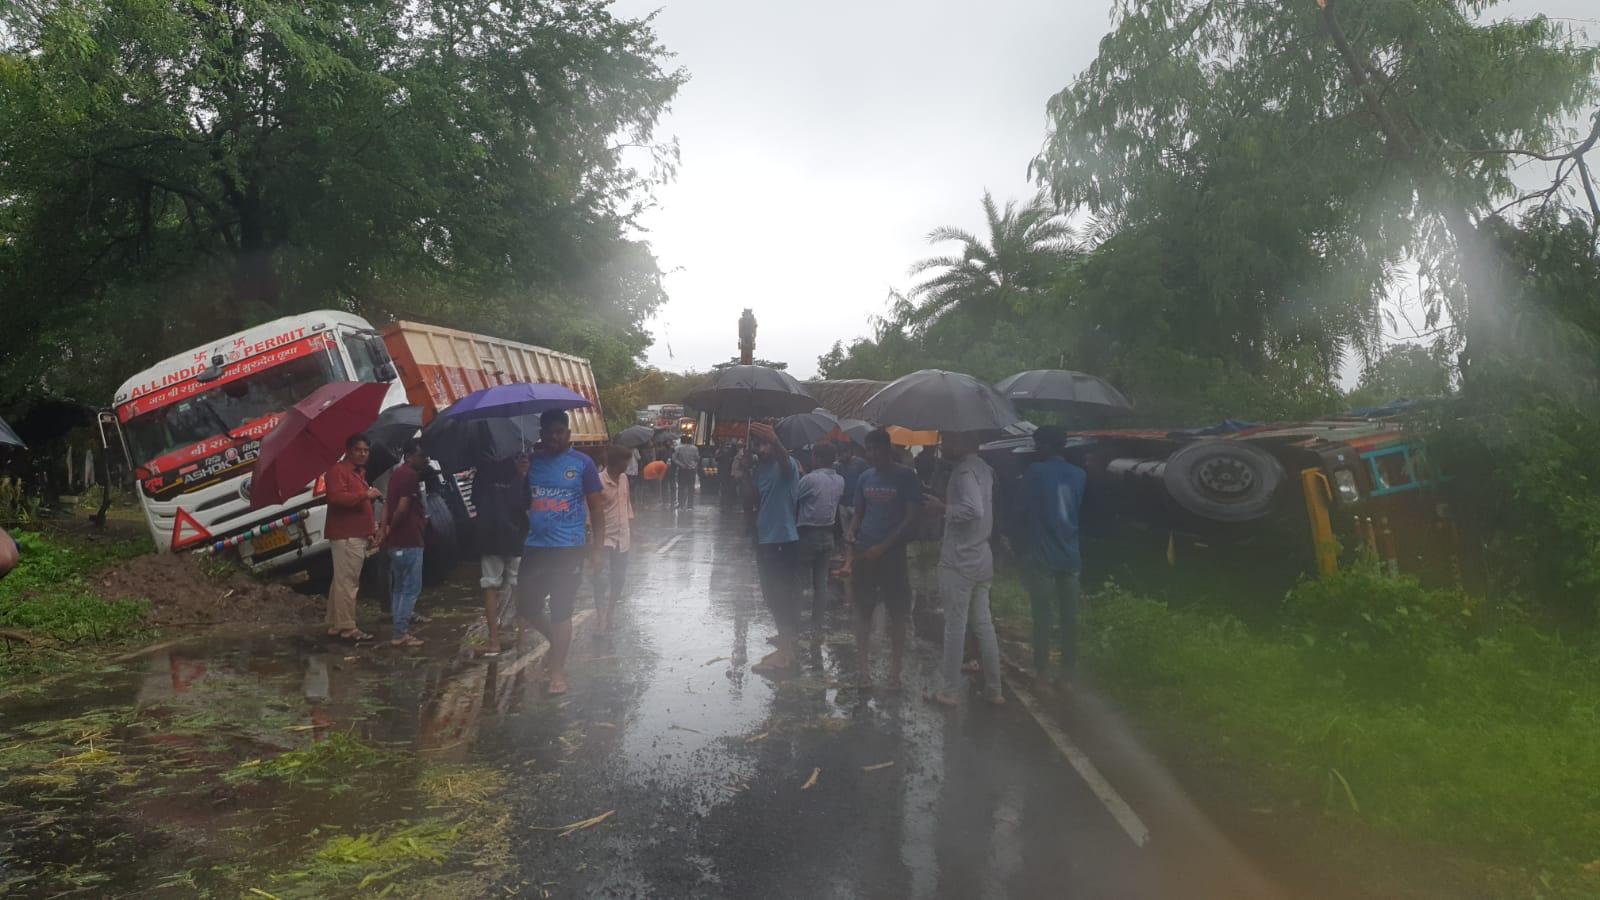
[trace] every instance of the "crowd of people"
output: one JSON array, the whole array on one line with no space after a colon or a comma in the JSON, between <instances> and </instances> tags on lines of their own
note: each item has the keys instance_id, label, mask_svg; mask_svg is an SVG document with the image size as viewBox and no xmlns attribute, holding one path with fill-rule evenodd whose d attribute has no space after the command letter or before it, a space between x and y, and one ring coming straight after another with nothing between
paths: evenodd
<instances>
[{"instance_id":1,"label":"crowd of people","mask_svg":"<svg viewBox=\"0 0 1600 900\"><path fill-rule=\"evenodd\" d=\"M910 462L884 429L868 433L859 452L853 443L821 444L791 453L771 427L757 423L751 426L746 496L755 521L756 556L763 593L777 627L776 649L753 668L759 672L782 673L799 664L796 646L802 636L802 591L811 587L811 627L822 630L828 605L830 572L843 581L853 614L859 684L871 686L872 629L879 607L884 610L889 642L888 687L901 686L912 601L907 546L918 540L938 540L937 586L946 624L939 683L928 697L939 704L958 705L970 627L987 702L1003 704L998 640L989 603L995 573L993 541L1004 533L1022 567L1034 611L1035 666L1041 678L1067 686L1074 671L1080 564L1078 526L1086 474L1065 458L1065 435L1047 426L1035 434L1036 456L1019 475L1003 483L978 451L976 434L946 434L938 451L928 447ZM1059 647L1060 663L1052 664L1051 647ZM836 552L842 551L842 564L831 568Z\"/></svg>"},{"instance_id":2,"label":"crowd of people","mask_svg":"<svg viewBox=\"0 0 1600 900\"><path fill-rule=\"evenodd\" d=\"M773 617L772 649L751 671L780 676L799 667L808 614L812 633L824 633L835 580L853 613L859 685L871 687L873 619L883 608L889 644L888 687L901 687L912 600L908 547L915 541L938 541L937 585L946 628L938 680L928 699L952 707L960 702L963 671L981 671L985 701L1003 704L999 646L990 605L997 538L1009 540L1032 601L1036 673L1047 680L1068 684L1076 663L1076 631L1081 559L1077 530L1086 474L1066 459L1064 434L1048 426L1035 432L1036 455L1023 470L1002 478L979 454L976 434L949 434L911 461L881 428L866 435L861 447L844 440L788 449L770 424L752 422L744 444L724 443L702 449L686 436L673 445L639 448L612 446L593 456L572 447L567 414L555 410L541 415L539 440L525 452L475 468L471 491L487 637L482 654L499 655L510 610L519 641L525 627L538 631L549 643L541 673L549 694L565 694L573 617L585 567L591 576L598 633L613 629L615 605L625 596L635 503L692 509L701 488L743 498L763 598ZM420 647L423 641L412 633L422 576L430 462L420 442L411 441L382 493L366 481L369 441L357 434L327 478L327 534L334 547L326 626L331 637L351 641L372 640L355 622L356 596L365 559L380 552L388 559L393 646ZM977 660L967 663L969 632Z\"/></svg>"}]
</instances>

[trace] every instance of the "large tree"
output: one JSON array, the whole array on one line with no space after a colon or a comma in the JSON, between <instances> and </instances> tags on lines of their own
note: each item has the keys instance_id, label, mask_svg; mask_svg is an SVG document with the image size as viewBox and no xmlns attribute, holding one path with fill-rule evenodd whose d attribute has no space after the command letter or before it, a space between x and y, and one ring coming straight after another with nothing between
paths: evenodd
<instances>
[{"instance_id":1,"label":"large tree","mask_svg":"<svg viewBox=\"0 0 1600 900\"><path fill-rule=\"evenodd\" d=\"M97 399L140 364L270 315L334 305L381 319L392 313L424 314L595 355L601 369L628 370L649 340L641 324L663 297L653 254L627 235L645 190L673 154L651 132L684 76L668 69L648 22L617 19L600 0L429 0L402 4L336 0L89 0L66 4L23 3L0 7L0 330L8 341L0 372L0 398L48 388ZM623 159L631 147L655 154L657 171L640 173Z\"/></svg>"},{"instance_id":2,"label":"large tree","mask_svg":"<svg viewBox=\"0 0 1600 900\"><path fill-rule=\"evenodd\" d=\"M1209 0L1121 0L1095 62L1048 104L1054 128L1034 169L1064 207L1089 211L1125 259L1111 271L1142 274L1150 292L1123 292L1115 300L1123 314L1167 330L1194 352L1260 362L1285 354L1316 353L1331 369L1344 346L1375 350L1380 306L1400 262L1418 258L1429 276L1430 320L1465 323L1470 339L1474 315L1488 311L1498 291L1490 271L1480 265L1494 246L1480 237L1480 226L1499 206L1519 200L1513 164L1543 157L1555 162L1553 190L1526 199L1571 201L1600 215L1584 156L1600 134L1600 119L1589 119L1596 96L1595 52L1565 26L1545 19L1489 21L1483 0L1306 0L1220 3Z\"/></svg>"}]
</instances>

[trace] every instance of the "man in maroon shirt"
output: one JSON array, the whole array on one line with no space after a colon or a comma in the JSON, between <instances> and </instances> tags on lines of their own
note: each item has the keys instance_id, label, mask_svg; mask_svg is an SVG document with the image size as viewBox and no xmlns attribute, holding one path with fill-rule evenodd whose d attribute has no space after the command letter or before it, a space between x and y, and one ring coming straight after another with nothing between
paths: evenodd
<instances>
[{"instance_id":1,"label":"man in maroon shirt","mask_svg":"<svg viewBox=\"0 0 1600 900\"><path fill-rule=\"evenodd\" d=\"M369 640L373 637L357 627L355 616L360 576L375 530L372 501L381 498L381 492L367 483L365 469L370 453L370 444L364 435L358 434L346 440L346 456L328 471L325 477L327 508L324 535L330 542L333 562L333 579L329 590L326 622L329 634L351 642Z\"/></svg>"},{"instance_id":2,"label":"man in maroon shirt","mask_svg":"<svg viewBox=\"0 0 1600 900\"><path fill-rule=\"evenodd\" d=\"M403 462L390 472L382 544L391 561L391 610L394 627L391 644L398 647L421 647L422 640L409 633L414 608L421 590L426 516L420 476L428 467L428 456L420 441L413 439L405 445Z\"/></svg>"}]
</instances>

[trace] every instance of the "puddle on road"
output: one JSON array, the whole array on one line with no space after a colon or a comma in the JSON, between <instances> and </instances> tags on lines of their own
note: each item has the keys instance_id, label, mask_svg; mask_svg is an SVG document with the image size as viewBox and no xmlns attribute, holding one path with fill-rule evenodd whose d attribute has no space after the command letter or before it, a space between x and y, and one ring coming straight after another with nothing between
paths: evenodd
<instances>
[{"instance_id":1,"label":"puddle on road","mask_svg":"<svg viewBox=\"0 0 1600 900\"><path fill-rule=\"evenodd\" d=\"M0 894L24 896L84 895L321 897L388 890L390 896L479 896L493 884L509 861L502 774L468 752L484 714L524 673L517 657L503 658L494 677L466 651L403 655L382 646L336 647L315 636L205 640L155 653L98 675L91 691L67 682L35 697L0 707ZM471 587L447 587L432 598L438 621L424 632L442 648L470 645L463 634L476 613Z\"/></svg>"},{"instance_id":2,"label":"puddle on road","mask_svg":"<svg viewBox=\"0 0 1600 900\"><path fill-rule=\"evenodd\" d=\"M312 635L198 640L0 705L0 894L23 896L418 897L441 900L502 894L747 895L766 884L759 879L816 858L845 859L871 851L922 877L930 870L935 829L927 813L949 789L941 777L952 748L970 743L914 695L854 691L854 641L838 629L811 647L805 675L773 681L748 673L771 632L737 520L700 515L701 532L656 521L651 543L642 543L617 633L600 641L580 627L570 669L571 695L551 700L536 688L532 652L473 659L481 639L475 579L466 574L423 595L425 652L397 652L380 643L353 649ZM1019 767L975 754L958 768L985 783ZM987 806L962 802L950 828L990 818ZM610 810L616 815L569 837L560 826L595 820ZM818 766L825 770L813 790L800 787ZM845 895L867 883L839 882ZM593 607L586 587L578 608Z\"/></svg>"}]
</instances>

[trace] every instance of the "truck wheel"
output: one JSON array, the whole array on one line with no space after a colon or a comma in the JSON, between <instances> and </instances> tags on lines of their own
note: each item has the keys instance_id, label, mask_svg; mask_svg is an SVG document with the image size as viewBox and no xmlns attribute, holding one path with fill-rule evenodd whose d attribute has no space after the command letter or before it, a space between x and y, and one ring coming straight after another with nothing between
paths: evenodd
<instances>
[{"instance_id":1,"label":"truck wheel","mask_svg":"<svg viewBox=\"0 0 1600 900\"><path fill-rule=\"evenodd\" d=\"M1264 518L1275 509L1277 490L1284 480L1284 470L1276 458L1261 448L1240 442L1202 441L1179 448L1166 462L1163 480L1169 496L1184 510L1203 518L1221 522L1239 523Z\"/></svg>"}]
</instances>

